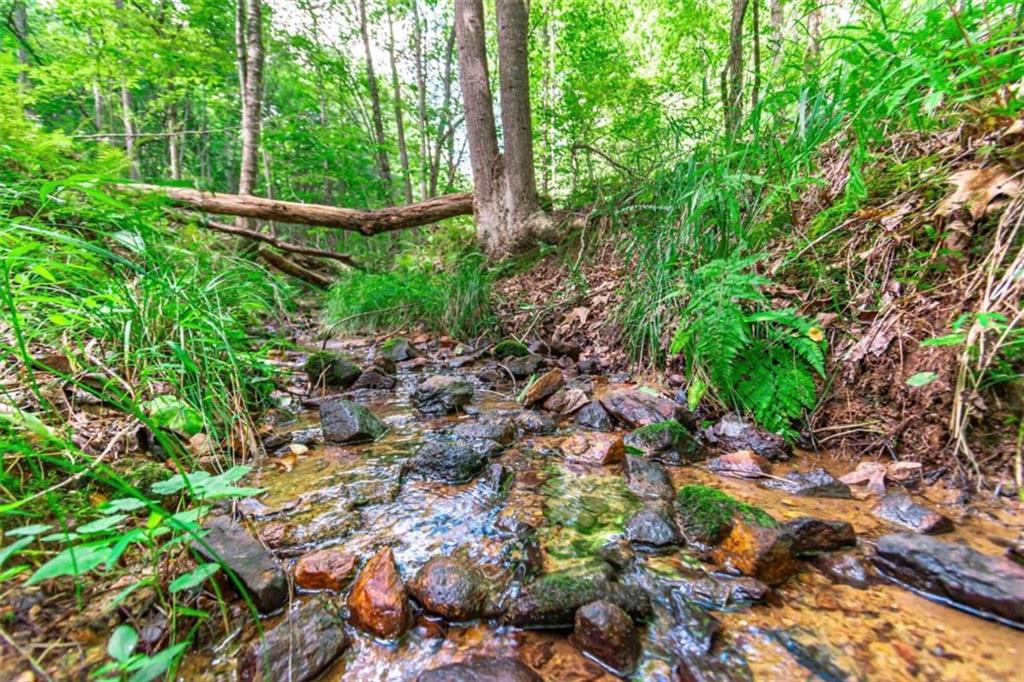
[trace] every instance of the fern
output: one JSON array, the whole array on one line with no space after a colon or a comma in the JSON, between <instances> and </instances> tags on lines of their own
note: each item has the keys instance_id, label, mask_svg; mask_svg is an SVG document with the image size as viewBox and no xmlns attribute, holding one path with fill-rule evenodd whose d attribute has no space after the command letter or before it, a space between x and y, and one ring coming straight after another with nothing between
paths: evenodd
<instances>
[{"instance_id":1,"label":"fern","mask_svg":"<svg viewBox=\"0 0 1024 682\"><path fill-rule=\"evenodd\" d=\"M670 346L671 353L682 353L686 361L690 382L709 386L708 396L722 404L751 414L759 424L788 438L795 437L794 423L816 405L817 397L814 375L824 376L824 346L819 328L791 308L771 309L762 289L772 282L752 271L760 256L734 257L714 260L699 269L684 274L682 285L672 296L684 299L679 325Z\"/></svg>"}]
</instances>

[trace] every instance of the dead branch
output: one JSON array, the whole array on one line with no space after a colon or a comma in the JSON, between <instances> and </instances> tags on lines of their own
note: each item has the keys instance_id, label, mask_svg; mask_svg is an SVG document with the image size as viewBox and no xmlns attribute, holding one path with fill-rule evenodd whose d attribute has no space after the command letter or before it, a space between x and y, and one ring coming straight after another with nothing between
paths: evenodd
<instances>
[{"instance_id":1,"label":"dead branch","mask_svg":"<svg viewBox=\"0 0 1024 682\"><path fill-rule=\"evenodd\" d=\"M278 253L261 246L258 251L258 256L272 267L284 273L303 280L323 289L329 288L332 283L332 279L322 274L306 268Z\"/></svg>"},{"instance_id":2,"label":"dead branch","mask_svg":"<svg viewBox=\"0 0 1024 682\"><path fill-rule=\"evenodd\" d=\"M341 253L304 246L285 241L274 235L261 233L256 231L213 221L200 219L200 224L210 229L221 232L234 235L268 244L280 250L318 258L326 258L338 261L349 267L360 270L365 269L348 254Z\"/></svg>"}]
</instances>

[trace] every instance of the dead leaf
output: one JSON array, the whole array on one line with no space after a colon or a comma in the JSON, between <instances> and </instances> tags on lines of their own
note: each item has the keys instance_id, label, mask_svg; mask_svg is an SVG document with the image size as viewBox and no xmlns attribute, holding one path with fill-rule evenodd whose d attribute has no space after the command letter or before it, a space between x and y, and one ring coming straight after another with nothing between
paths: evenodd
<instances>
[{"instance_id":1,"label":"dead leaf","mask_svg":"<svg viewBox=\"0 0 1024 682\"><path fill-rule=\"evenodd\" d=\"M287 473L292 471L297 460L297 455L293 452L278 458L272 460L274 467Z\"/></svg>"},{"instance_id":2,"label":"dead leaf","mask_svg":"<svg viewBox=\"0 0 1024 682\"><path fill-rule=\"evenodd\" d=\"M211 455L213 451L213 446L207 434L200 432L192 436L189 440L187 446L188 451L197 458Z\"/></svg>"},{"instance_id":3,"label":"dead leaf","mask_svg":"<svg viewBox=\"0 0 1024 682\"><path fill-rule=\"evenodd\" d=\"M935 217L946 218L965 208L975 222L987 214L1000 208L1020 193L1022 182L1019 176L1011 173L1005 167L997 165L986 168L965 169L951 175L948 181L954 185L954 192L941 201L935 212Z\"/></svg>"},{"instance_id":4,"label":"dead leaf","mask_svg":"<svg viewBox=\"0 0 1024 682\"><path fill-rule=\"evenodd\" d=\"M920 473L922 466L921 462L898 461L887 465L887 476L893 480L904 481Z\"/></svg>"},{"instance_id":5,"label":"dead leaf","mask_svg":"<svg viewBox=\"0 0 1024 682\"><path fill-rule=\"evenodd\" d=\"M855 485L863 483L867 483L867 489L874 494L881 496L885 494L885 479L887 472L886 468L883 464L876 462L861 462L854 471L840 477L840 481L848 485Z\"/></svg>"}]
</instances>

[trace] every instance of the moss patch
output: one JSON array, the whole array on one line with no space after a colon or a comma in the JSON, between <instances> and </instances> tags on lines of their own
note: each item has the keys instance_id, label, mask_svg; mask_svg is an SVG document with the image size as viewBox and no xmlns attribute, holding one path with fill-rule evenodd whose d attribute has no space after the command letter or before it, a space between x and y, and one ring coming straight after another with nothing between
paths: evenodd
<instances>
[{"instance_id":1,"label":"moss patch","mask_svg":"<svg viewBox=\"0 0 1024 682\"><path fill-rule=\"evenodd\" d=\"M504 339L496 344L492 350L493 356L497 358L518 357L526 357L530 352L527 346L521 342L513 339Z\"/></svg>"},{"instance_id":2,"label":"moss patch","mask_svg":"<svg viewBox=\"0 0 1024 682\"><path fill-rule=\"evenodd\" d=\"M774 527L777 523L768 513L759 508L742 502L715 488L699 485L688 485L682 487L677 494L676 504L685 524L687 533L704 543L713 544L719 541L728 531L737 515L747 522L767 527Z\"/></svg>"}]
</instances>

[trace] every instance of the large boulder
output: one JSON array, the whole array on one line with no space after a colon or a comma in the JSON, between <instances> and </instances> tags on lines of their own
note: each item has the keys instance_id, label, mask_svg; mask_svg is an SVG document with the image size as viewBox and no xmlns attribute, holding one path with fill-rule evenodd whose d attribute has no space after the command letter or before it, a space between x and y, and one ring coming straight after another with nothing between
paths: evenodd
<instances>
[{"instance_id":1,"label":"large boulder","mask_svg":"<svg viewBox=\"0 0 1024 682\"><path fill-rule=\"evenodd\" d=\"M673 465L680 465L702 460L706 455L701 445L692 434L676 420L670 419L642 426L625 436L625 444L647 457Z\"/></svg>"},{"instance_id":2,"label":"large boulder","mask_svg":"<svg viewBox=\"0 0 1024 682\"><path fill-rule=\"evenodd\" d=\"M377 352L377 356L385 358L393 363L401 363L422 356L421 351L405 338L400 337L396 337L387 340L380 346Z\"/></svg>"},{"instance_id":3,"label":"large boulder","mask_svg":"<svg viewBox=\"0 0 1024 682\"><path fill-rule=\"evenodd\" d=\"M421 445L414 457L407 462L406 472L420 479L456 484L466 483L476 477L483 469L487 461L487 452L461 442L445 440L432 440Z\"/></svg>"},{"instance_id":4,"label":"large boulder","mask_svg":"<svg viewBox=\"0 0 1024 682\"><path fill-rule=\"evenodd\" d=\"M294 580L297 587L308 590L331 590L339 593L355 572L356 559L354 555L338 549L330 548L312 552L301 557L296 563L294 569Z\"/></svg>"},{"instance_id":5,"label":"large boulder","mask_svg":"<svg viewBox=\"0 0 1024 682\"><path fill-rule=\"evenodd\" d=\"M473 657L466 661L449 664L423 672L417 678L417 682L543 682L542 678L528 666L517 659L509 658Z\"/></svg>"},{"instance_id":6,"label":"large boulder","mask_svg":"<svg viewBox=\"0 0 1024 682\"><path fill-rule=\"evenodd\" d=\"M258 610L265 613L274 611L286 603L289 595L287 578L283 568L270 552L241 526L227 517L219 516L207 522L204 527L207 532L205 536L193 542L192 546L200 555L210 561L219 561L236 574L250 595Z\"/></svg>"},{"instance_id":7,"label":"large boulder","mask_svg":"<svg viewBox=\"0 0 1024 682\"><path fill-rule=\"evenodd\" d=\"M914 501L908 494L901 492L892 492L885 495L873 511L874 515L892 524L906 528L915 532L926 534L939 534L953 531L954 523L947 517L925 506Z\"/></svg>"},{"instance_id":8,"label":"large boulder","mask_svg":"<svg viewBox=\"0 0 1024 682\"><path fill-rule=\"evenodd\" d=\"M344 355L330 351L317 351L308 356L304 366L304 370L311 385L335 388L347 388L353 384L360 375L361 371L358 365Z\"/></svg>"},{"instance_id":9,"label":"large boulder","mask_svg":"<svg viewBox=\"0 0 1024 682\"><path fill-rule=\"evenodd\" d=\"M770 461L786 460L792 455L792 447L780 436L756 427L752 422L737 414L731 413L724 416L714 425L704 430L703 435L705 442L723 452L733 452L741 450L751 450Z\"/></svg>"},{"instance_id":10,"label":"large boulder","mask_svg":"<svg viewBox=\"0 0 1024 682\"><path fill-rule=\"evenodd\" d=\"M547 398L555 393L564 383L564 378L560 370L554 369L539 377L525 388L520 399L521 403L526 407L531 407L543 401Z\"/></svg>"},{"instance_id":11,"label":"large boulder","mask_svg":"<svg viewBox=\"0 0 1024 682\"><path fill-rule=\"evenodd\" d=\"M331 399L320 404L319 410L324 440L339 443L355 443L375 440L387 431L387 426L363 405L345 399Z\"/></svg>"},{"instance_id":12,"label":"large boulder","mask_svg":"<svg viewBox=\"0 0 1024 682\"><path fill-rule=\"evenodd\" d=\"M391 549L387 548L380 551L367 562L355 581L348 595L347 601L350 622L356 627L374 636L384 639L396 639L410 626L411 614L404 585L395 563Z\"/></svg>"},{"instance_id":13,"label":"large boulder","mask_svg":"<svg viewBox=\"0 0 1024 682\"><path fill-rule=\"evenodd\" d=\"M576 609L593 601L603 600L615 604L637 619L643 619L650 615L650 603L646 594L640 587L612 582L603 573L579 574L566 571L544 575L525 587L511 604L501 620L508 624L521 627L569 627L573 625Z\"/></svg>"},{"instance_id":14,"label":"large boulder","mask_svg":"<svg viewBox=\"0 0 1024 682\"><path fill-rule=\"evenodd\" d=\"M626 455L625 460L625 469L627 477L627 486L631 492L641 498L671 501L675 495L675 491L667 472L661 464L644 458L631 455Z\"/></svg>"},{"instance_id":15,"label":"large boulder","mask_svg":"<svg viewBox=\"0 0 1024 682\"><path fill-rule=\"evenodd\" d=\"M619 389L608 393L600 398L600 402L608 412L623 423L635 428L669 420L677 420L684 415L685 409L671 400L656 393L640 389Z\"/></svg>"},{"instance_id":16,"label":"large boulder","mask_svg":"<svg viewBox=\"0 0 1024 682\"><path fill-rule=\"evenodd\" d=\"M596 601L579 608L576 612L572 638L575 645L600 661L619 675L628 676L634 669L640 654L640 643L636 627L628 614L618 606L606 601Z\"/></svg>"},{"instance_id":17,"label":"large boulder","mask_svg":"<svg viewBox=\"0 0 1024 682\"><path fill-rule=\"evenodd\" d=\"M1024 566L1002 557L985 555L963 544L945 542L932 537L913 533L900 533L883 536L878 540L873 562L883 575L944 602L951 602L957 606L995 616L1019 627L1024 625Z\"/></svg>"},{"instance_id":18,"label":"large boulder","mask_svg":"<svg viewBox=\"0 0 1024 682\"><path fill-rule=\"evenodd\" d=\"M429 414L441 415L452 413L468 404L473 397L474 389L468 381L457 377L444 375L436 375L426 379L418 385L412 395L413 402L420 411Z\"/></svg>"},{"instance_id":19,"label":"large boulder","mask_svg":"<svg viewBox=\"0 0 1024 682\"><path fill-rule=\"evenodd\" d=\"M286 619L266 631L262 637L246 647L241 656L237 677L243 682L277 682L284 679L299 682L314 679L342 654L349 642L340 622L318 601L303 604L289 613Z\"/></svg>"},{"instance_id":20,"label":"large boulder","mask_svg":"<svg viewBox=\"0 0 1024 682\"><path fill-rule=\"evenodd\" d=\"M487 579L477 566L464 557L436 556L423 565L408 585L410 594L428 611L442 616L450 620L460 621L476 619L484 615L488 598Z\"/></svg>"}]
</instances>

